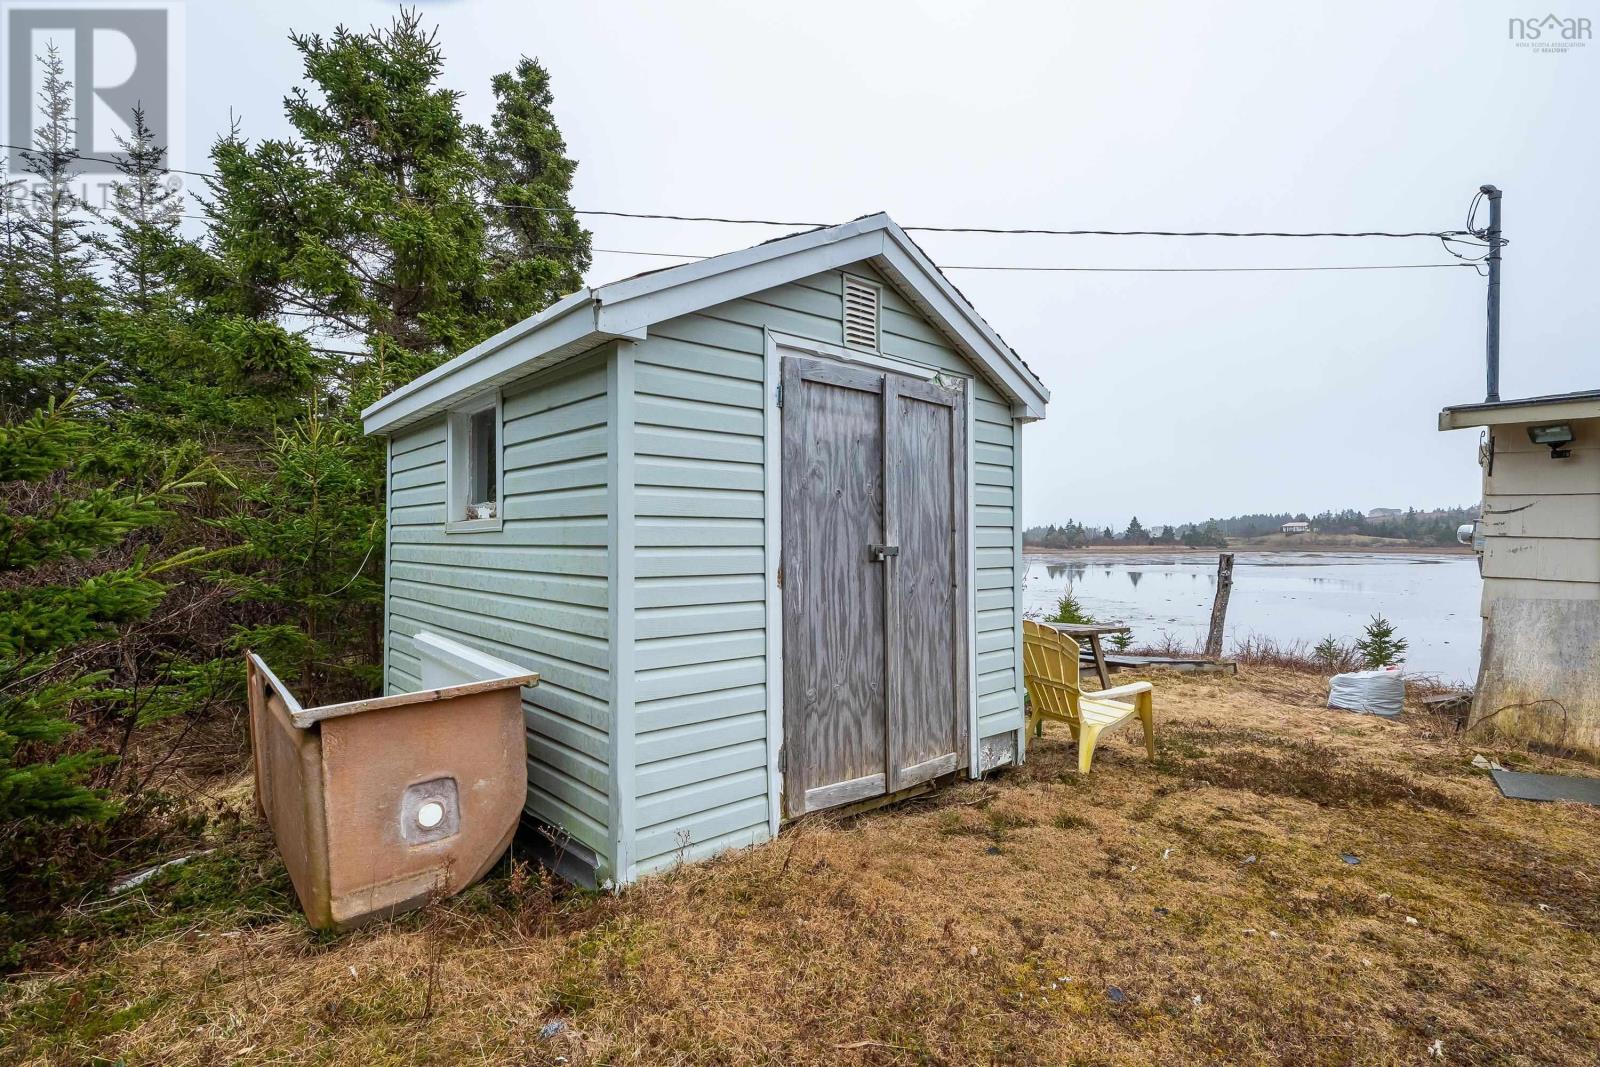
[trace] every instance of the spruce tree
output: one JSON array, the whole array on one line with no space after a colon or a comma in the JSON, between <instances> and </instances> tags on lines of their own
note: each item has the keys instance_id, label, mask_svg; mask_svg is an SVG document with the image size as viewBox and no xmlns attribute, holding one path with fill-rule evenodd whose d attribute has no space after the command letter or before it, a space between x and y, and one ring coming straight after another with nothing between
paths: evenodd
<instances>
[{"instance_id":1,"label":"spruce tree","mask_svg":"<svg viewBox=\"0 0 1600 1067\"><path fill-rule=\"evenodd\" d=\"M245 487L246 506L221 522L246 549L239 572L225 579L250 603L268 609L261 621L239 627L235 641L262 654L296 682L301 693L343 696L367 695L378 684L381 654L376 625L382 602L382 511L373 500L373 485L383 486L382 453L363 446L359 421L344 414L321 411L314 402L304 417L283 430L262 459L268 474Z\"/></svg>"},{"instance_id":2,"label":"spruce tree","mask_svg":"<svg viewBox=\"0 0 1600 1067\"><path fill-rule=\"evenodd\" d=\"M30 352L24 341L24 324L27 313L27 273L22 252L23 243L20 192L23 182L0 168L0 408L27 402L33 387Z\"/></svg>"},{"instance_id":3,"label":"spruce tree","mask_svg":"<svg viewBox=\"0 0 1600 1067\"><path fill-rule=\"evenodd\" d=\"M102 273L108 277L106 308L101 318L103 352L121 369L120 391L111 399L123 412L117 426L128 436L161 449L198 436L199 426L188 425L165 434L159 428L174 383L170 379L173 369L185 367L186 346L177 334L179 305L167 262L180 242L181 192L167 184L164 147L156 143L141 108L136 108L130 137L118 137L117 178L111 185L108 206L95 213L102 226L95 240Z\"/></svg>"},{"instance_id":4,"label":"spruce tree","mask_svg":"<svg viewBox=\"0 0 1600 1067\"><path fill-rule=\"evenodd\" d=\"M319 363L306 342L250 305L242 307L214 299L219 288L232 284L214 276L215 262L180 235L184 193L166 168L166 149L155 140L140 109L135 109L133 128L119 143L121 150L107 208L97 213L103 226L97 242L109 280L108 307L101 320L103 349L123 371L118 428L126 435L158 449L195 451L197 459L224 455L249 464L255 452L269 445L275 421L292 419L315 384Z\"/></svg>"},{"instance_id":5,"label":"spruce tree","mask_svg":"<svg viewBox=\"0 0 1600 1067\"><path fill-rule=\"evenodd\" d=\"M1408 640L1398 636L1395 626L1382 615L1374 615L1364 630L1364 636L1355 643L1355 649L1367 669L1379 669L1395 665L1403 661L1408 648Z\"/></svg>"},{"instance_id":6,"label":"spruce tree","mask_svg":"<svg viewBox=\"0 0 1600 1067\"><path fill-rule=\"evenodd\" d=\"M39 95L44 121L33 132L33 147L21 154L36 179L22 208L16 253L24 284L23 303L17 327L18 374L8 382L7 402L22 409L40 406L48 397L62 395L105 364L97 349L98 317L103 306L103 293L93 268L93 244L87 211L72 185L80 175L75 141L73 83L66 79L58 48L51 42L41 60L44 79ZM91 395L102 391L103 385L90 385ZM99 377L115 377L114 368Z\"/></svg>"},{"instance_id":7,"label":"spruce tree","mask_svg":"<svg viewBox=\"0 0 1600 1067\"><path fill-rule=\"evenodd\" d=\"M148 127L142 107L135 106L129 137L117 136L120 151L115 164L121 178L112 184L109 208L99 213L109 232L100 240L111 274L111 294L121 310L131 314L146 314L158 309L169 298L173 288L169 274L168 258L178 242L183 208L182 188L172 181L165 167L166 148L156 142L153 131Z\"/></svg>"},{"instance_id":8,"label":"spruce tree","mask_svg":"<svg viewBox=\"0 0 1600 1067\"><path fill-rule=\"evenodd\" d=\"M388 368L402 382L542 306L527 284L501 277L515 266L496 254L482 197L493 182L474 146L485 140L460 114L457 94L439 84L444 58L435 33L424 29L418 11L406 10L389 27L357 32L339 26L330 37L296 33L289 38L301 55L306 84L295 87L284 103L295 136L248 145L236 130L214 145L210 249L226 275L258 301L259 312L293 316L321 336L388 345ZM517 153L509 134L489 139L508 160L502 171L513 175L512 161L535 158L536 146ZM365 359L335 361L345 380Z\"/></svg>"},{"instance_id":9,"label":"spruce tree","mask_svg":"<svg viewBox=\"0 0 1600 1067\"><path fill-rule=\"evenodd\" d=\"M1058 599L1054 614L1048 617L1047 621L1067 624L1084 625L1092 625L1096 623L1095 618L1083 608L1069 587Z\"/></svg>"},{"instance_id":10,"label":"spruce tree","mask_svg":"<svg viewBox=\"0 0 1600 1067\"><path fill-rule=\"evenodd\" d=\"M1342 642L1334 635L1328 634L1313 647L1312 656L1320 669L1331 671L1347 670L1358 657L1358 653L1354 646Z\"/></svg>"},{"instance_id":11,"label":"spruce tree","mask_svg":"<svg viewBox=\"0 0 1600 1067\"><path fill-rule=\"evenodd\" d=\"M484 167L487 217L491 220L491 248L500 272L496 284L507 296L505 314L515 322L581 287L583 271L590 265L590 234L580 225L569 202L576 162L566 155L566 146L554 118L549 74L536 60L523 57L512 72L498 74L490 83L497 104L489 129L475 131L474 139Z\"/></svg>"},{"instance_id":12,"label":"spruce tree","mask_svg":"<svg viewBox=\"0 0 1600 1067\"><path fill-rule=\"evenodd\" d=\"M290 36L303 61L304 81L284 101L293 137L248 143L237 128L216 142L206 212L212 224L204 243L181 249L186 289L216 319L257 324L242 341L287 323L310 355L311 382L292 394L302 413L278 423L259 468L239 472L247 505L224 525L249 548L233 580L246 602L236 640L275 654L280 670L301 680L304 700L360 693L379 662L384 474L383 445L361 433L359 411L377 397L544 306L578 284L588 261L588 236L575 224L567 198L573 168L549 110L548 78L530 60L495 82L498 107L491 130L476 129L461 116L457 94L439 84L444 52L417 12L404 10L387 28ZM550 211L536 219L518 209L536 201Z\"/></svg>"},{"instance_id":13,"label":"spruce tree","mask_svg":"<svg viewBox=\"0 0 1600 1067\"><path fill-rule=\"evenodd\" d=\"M25 419L0 426L0 482L9 487L0 506L0 829L8 831L19 821L102 817L111 809L103 795L85 786L86 777L107 757L92 750L60 752L60 743L77 728L71 715L78 704L95 699L110 672L82 670L68 653L88 642L113 637L117 628L148 616L167 591L142 549L120 564L96 567L93 562L118 548L131 534L164 521L167 505L186 484L172 483L155 492L134 491L114 482L85 490L72 487L98 478L101 468L93 444L98 428L76 416L77 399L41 408Z\"/></svg>"},{"instance_id":14,"label":"spruce tree","mask_svg":"<svg viewBox=\"0 0 1600 1067\"><path fill-rule=\"evenodd\" d=\"M388 27L358 32L339 26L331 36L292 34L306 78L284 101L295 136L249 144L236 128L214 144L207 250L213 260L211 298L263 317L285 315L324 342L335 379L347 385L383 339L386 373L400 383L577 289L589 261L589 236L576 222L568 199L574 167L553 119L548 75L531 59L493 80L497 107L489 130L475 127L460 114L458 94L438 84L445 58L435 32L424 29L419 12L405 9Z\"/></svg>"}]
</instances>

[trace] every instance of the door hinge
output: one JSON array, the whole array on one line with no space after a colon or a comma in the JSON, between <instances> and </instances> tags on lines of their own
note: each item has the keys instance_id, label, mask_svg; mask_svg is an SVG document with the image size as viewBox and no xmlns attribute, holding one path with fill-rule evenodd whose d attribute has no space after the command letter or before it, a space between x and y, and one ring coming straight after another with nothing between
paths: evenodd
<instances>
[{"instance_id":1,"label":"door hinge","mask_svg":"<svg viewBox=\"0 0 1600 1067\"><path fill-rule=\"evenodd\" d=\"M786 773L787 769L787 750L786 745L780 745L777 758L777 765L780 773Z\"/></svg>"},{"instance_id":2,"label":"door hinge","mask_svg":"<svg viewBox=\"0 0 1600 1067\"><path fill-rule=\"evenodd\" d=\"M784 388L782 383L779 383L775 389L776 406L781 409L784 402Z\"/></svg>"}]
</instances>

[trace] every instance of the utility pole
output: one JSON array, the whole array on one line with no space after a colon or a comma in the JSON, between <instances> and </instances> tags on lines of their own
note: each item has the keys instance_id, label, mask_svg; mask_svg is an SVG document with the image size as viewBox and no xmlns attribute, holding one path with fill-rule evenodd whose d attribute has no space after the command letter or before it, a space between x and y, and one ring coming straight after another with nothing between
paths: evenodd
<instances>
[{"instance_id":1,"label":"utility pole","mask_svg":"<svg viewBox=\"0 0 1600 1067\"><path fill-rule=\"evenodd\" d=\"M1486 259L1488 267L1486 352L1487 387L1486 403L1500 401L1499 387L1501 232L1502 219L1501 210L1502 191L1492 184L1480 186L1480 192L1489 200L1489 221L1486 235L1489 247Z\"/></svg>"}]
</instances>

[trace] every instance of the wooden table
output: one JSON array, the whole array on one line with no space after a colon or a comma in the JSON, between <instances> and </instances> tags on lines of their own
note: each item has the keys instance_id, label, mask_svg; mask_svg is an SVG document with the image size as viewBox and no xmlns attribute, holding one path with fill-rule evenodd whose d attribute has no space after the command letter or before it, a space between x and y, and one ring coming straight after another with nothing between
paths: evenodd
<instances>
[{"instance_id":1,"label":"wooden table","mask_svg":"<svg viewBox=\"0 0 1600 1067\"><path fill-rule=\"evenodd\" d=\"M1046 622L1045 624L1081 643L1086 638L1089 644L1102 689L1110 688L1108 672L1100 638L1106 634L1131 633L1131 627L1126 625L1112 624L1077 624Z\"/></svg>"}]
</instances>

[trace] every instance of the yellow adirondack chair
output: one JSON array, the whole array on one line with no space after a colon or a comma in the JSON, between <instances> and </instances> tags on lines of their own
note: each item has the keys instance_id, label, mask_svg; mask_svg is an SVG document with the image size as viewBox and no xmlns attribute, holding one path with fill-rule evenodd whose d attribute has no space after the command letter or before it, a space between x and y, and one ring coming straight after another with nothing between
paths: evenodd
<instances>
[{"instance_id":1,"label":"yellow adirondack chair","mask_svg":"<svg viewBox=\"0 0 1600 1067\"><path fill-rule=\"evenodd\" d=\"M1067 722L1079 747L1079 773L1088 773L1099 736L1137 719L1142 721L1148 758L1156 759L1153 722L1153 688L1149 682L1138 682L1085 694L1080 690L1079 647L1076 641L1045 624L1024 620L1024 676L1030 700L1028 724L1041 737L1044 719Z\"/></svg>"}]
</instances>

